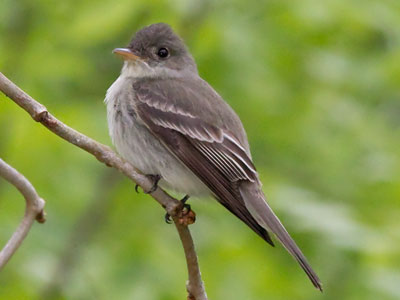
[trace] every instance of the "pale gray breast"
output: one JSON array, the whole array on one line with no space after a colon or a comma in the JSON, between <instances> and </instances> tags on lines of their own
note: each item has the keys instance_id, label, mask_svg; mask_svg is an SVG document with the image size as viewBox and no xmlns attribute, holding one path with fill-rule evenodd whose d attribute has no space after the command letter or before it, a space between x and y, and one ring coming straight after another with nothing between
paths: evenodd
<instances>
[{"instance_id":1,"label":"pale gray breast","mask_svg":"<svg viewBox=\"0 0 400 300\"><path fill-rule=\"evenodd\" d=\"M106 96L107 110L107 115L109 127L109 132L113 143L122 157L131 162L137 168L145 174L158 174L158 169L155 165L154 160L158 161L163 160L166 150L154 137L149 131L141 122L137 117L135 110L135 94L132 85L133 79L129 77L120 76L109 89Z\"/></svg>"},{"instance_id":2,"label":"pale gray breast","mask_svg":"<svg viewBox=\"0 0 400 300\"><path fill-rule=\"evenodd\" d=\"M136 96L133 87L133 78L121 75L108 90L105 101L107 104L107 116L109 128L109 133L118 152L122 157L131 163L144 174L158 174L162 176L163 180L159 184L164 187L173 189L179 192L188 193L192 195L209 193L209 191L199 179L185 166L157 139L154 136L138 117L135 111Z\"/></svg>"}]
</instances>

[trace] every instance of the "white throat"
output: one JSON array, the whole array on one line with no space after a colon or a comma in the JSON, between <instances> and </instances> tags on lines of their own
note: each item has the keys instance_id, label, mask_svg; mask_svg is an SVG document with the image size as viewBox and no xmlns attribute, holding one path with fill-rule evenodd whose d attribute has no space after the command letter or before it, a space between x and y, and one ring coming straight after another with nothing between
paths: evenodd
<instances>
[{"instance_id":1,"label":"white throat","mask_svg":"<svg viewBox=\"0 0 400 300\"><path fill-rule=\"evenodd\" d=\"M182 77L185 71L179 71L168 68L162 65L153 67L149 66L146 62L142 61L125 61L121 71L121 77L140 78L156 78L154 77L161 78L173 78Z\"/></svg>"}]
</instances>

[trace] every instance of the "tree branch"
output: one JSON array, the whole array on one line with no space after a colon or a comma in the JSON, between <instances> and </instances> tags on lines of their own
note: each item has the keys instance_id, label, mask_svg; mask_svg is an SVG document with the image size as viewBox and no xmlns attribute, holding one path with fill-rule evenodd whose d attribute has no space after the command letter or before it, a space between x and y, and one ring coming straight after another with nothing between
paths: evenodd
<instances>
[{"instance_id":1,"label":"tree branch","mask_svg":"<svg viewBox=\"0 0 400 300\"><path fill-rule=\"evenodd\" d=\"M193 240L191 235L189 231L185 230L186 226L178 226L177 222L174 220L178 232L184 249L188 270L188 276L189 278L186 286L188 294L188 300L200 300L198 299L206 300L207 297L199 268L192 268L189 266L198 265L198 262Z\"/></svg>"},{"instance_id":2,"label":"tree branch","mask_svg":"<svg viewBox=\"0 0 400 300\"><path fill-rule=\"evenodd\" d=\"M146 191L150 191L152 187L153 183L148 177L137 172L133 166L120 157L108 147L88 137L69 127L57 119L48 112L45 106L36 101L23 91L0 72L0 90L7 96L31 115L34 120L41 123L51 131L65 140L73 144L95 156L98 160L118 170L140 186ZM182 242L186 258L188 270L189 280L187 287L189 295L187 299L203 300L207 299L200 273L199 267L193 241L188 227L188 223L181 222L182 209L182 205L178 200L173 198L160 188L158 188L150 194L155 200L159 202L172 217Z\"/></svg>"},{"instance_id":3,"label":"tree branch","mask_svg":"<svg viewBox=\"0 0 400 300\"><path fill-rule=\"evenodd\" d=\"M24 176L1 159L0 160L0 176L16 187L24 197L26 201L26 207L23 219L14 233L0 253L0 271L16 251L28 233L35 219L42 224L45 220L43 208L45 204L45 200L41 199L32 185Z\"/></svg>"}]
</instances>

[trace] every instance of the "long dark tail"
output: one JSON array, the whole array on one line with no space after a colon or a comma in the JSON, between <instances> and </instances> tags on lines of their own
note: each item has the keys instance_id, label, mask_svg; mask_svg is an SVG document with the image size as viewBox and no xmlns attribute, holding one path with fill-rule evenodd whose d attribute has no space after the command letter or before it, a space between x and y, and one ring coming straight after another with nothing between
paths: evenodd
<instances>
[{"instance_id":1,"label":"long dark tail","mask_svg":"<svg viewBox=\"0 0 400 300\"><path fill-rule=\"evenodd\" d=\"M322 285L317 275L309 264L306 258L301 251L284 227L278 218L274 213L265 200L265 197L261 189L257 183L244 182L240 187L240 192L246 207L257 222L260 225L267 230L275 234L277 238L287 250L297 261L308 276L315 287L321 291L322 291Z\"/></svg>"}]
</instances>

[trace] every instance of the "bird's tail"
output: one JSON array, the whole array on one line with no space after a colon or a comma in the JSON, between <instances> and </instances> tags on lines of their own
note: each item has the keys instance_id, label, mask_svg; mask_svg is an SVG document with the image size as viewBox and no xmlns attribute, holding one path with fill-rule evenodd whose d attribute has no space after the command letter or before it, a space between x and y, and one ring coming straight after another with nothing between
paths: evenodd
<instances>
[{"instance_id":1,"label":"bird's tail","mask_svg":"<svg viewBox=\"0 0 400 300\"><path fill-rule=\"evenodd\" d=\"M246 207L257 223L268 231L272 232L292 256L293 256L303 269L315 287L321 291L322 291L322 285L317 275L309 264L306 258L301 251L284 227L278 218L269 206L265 200L265 197L261 189L257 183L244 182L240 187L240 192Z\"/></svg>"}]
</instances>

